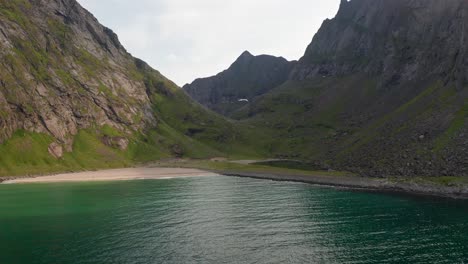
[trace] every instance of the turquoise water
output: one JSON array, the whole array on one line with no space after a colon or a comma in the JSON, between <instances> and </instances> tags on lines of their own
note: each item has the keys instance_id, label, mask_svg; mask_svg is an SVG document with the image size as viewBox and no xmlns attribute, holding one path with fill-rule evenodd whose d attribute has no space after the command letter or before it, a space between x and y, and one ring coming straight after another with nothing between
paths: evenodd
<instances>
[{"instance_id":1,"label":"turquoise water","mask_svg":"<svg viewBox=\"0 0 468 264\"><path fill-rule=\"evenodd\" d=\"M289 183L230 177L208 177L164 180L99 183L0 185L0 264L34 263L238 263L468 263L468 203L462 202L347 191L296 183Z\"/></svg>"}]
</instances>

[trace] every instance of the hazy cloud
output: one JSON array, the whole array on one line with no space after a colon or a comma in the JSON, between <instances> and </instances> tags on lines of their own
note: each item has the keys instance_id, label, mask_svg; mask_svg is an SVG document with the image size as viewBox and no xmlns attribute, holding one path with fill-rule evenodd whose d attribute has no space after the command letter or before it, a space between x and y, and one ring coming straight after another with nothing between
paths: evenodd
<instances>
[{"instance_id":1,"label":"hazy cloud","mask_svg":"<svg viewBox=\"0 0 468 264\"><path fill-rule=\"evenodd\" d=\"M177 0L77 0L90 11L105 25L113 29L119 36L122 43L130 53L146 61L180 86L199 77L210 76L228 67L245 49L255 54L268 54L284 57L291 60L299 59L324 19L333 17L337 11L340 0Z\"/></svg>"}]
</instances>

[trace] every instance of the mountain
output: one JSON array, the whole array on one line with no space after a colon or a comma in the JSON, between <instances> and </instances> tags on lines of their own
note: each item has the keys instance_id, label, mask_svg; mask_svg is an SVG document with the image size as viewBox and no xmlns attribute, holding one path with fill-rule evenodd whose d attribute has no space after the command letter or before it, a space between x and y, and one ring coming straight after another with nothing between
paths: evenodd
<instances>
[{"instance_id":1,"label":"mountain","mask_svg":"<svg viewBox=\"0 0 468 264\"><path fill-rule=\"evenodd\" d=\"M351 1L341 0L341 6L335 19L325 21L309 46L299 65L295 70L293 79L303 79L321 75L343 75L355 73L363 73L373 76L380 76L380 86L394 86L402 83L420 79L428 79L434 76L456 79L457 88L461 88L467 83L465 70L466 60L466 47L465 42L466 26L468 19L465 14L468 5L466 1L457 0L439 1L434 0L424 1L397 0L393 1L355 0Z\"/></svg>"},{"instance_id":2,"label":"mountain","mask_svg":"<svg viewBox=\"0 0 468 264\"><path fill-rule=\"evenodd\" d=\"M4 0L0 2L1 11L0 22L1 68L0 103L2 116L1 139L9 138L14 132L20 129L49 134L64 144L65 149L71 148L72 140L69 135L77 134L78 130L95 124L111 126L121 130L140 131L146 127L156 125L156 120L152 114L150 100L143 83L138 80L140 74L135 60L127 53L111 30L100 25L94 17L73 1L66 3L62 1L8 1Z\"/></svg>"},{"instance_id":3,"label":"mountain","mask_svg":"<svg viewBox=\"0 0 468 264\"><path fill-rule=\"evenodd\" d=\"M207 111L189 98L179 87L142 61L131 56L120 43L115 33L100 24L95 17L83 8L74 0L0 0L0 175L12 175L123 166L139 162L174 156L207 157L242 151L238 145L243 139L232 123Z\"/></svg>"},{"instance_id":4,"label":"mountain","mask_svg":"<svg viewBox=\"0 0 468 264\"><path fill-rule=\"evenodd\" d=\"M371 176L433 176L468 175L468 72L466 51L468 31L468 3L463 0L391 0L343 0L336 17L325 21L302 57L294 66L287 80L230 115L251 125L266 129L273 140L265 146L277 157L282 157L308 160L320 167L352 171Z\"/></svg>"},{"instance_id":5,"label":"mountain","mask_svg":"<svg viewBox=\"0 0 468 264\"><path fill-rule=\"evenodd\" d=\"M342 1L336 17L325 21L300 60L296 62L264 55L255 57L246 51L228 70L214 77L197 80L183 90L145 63L128 53L111 30L103 26L74 0L0 0L0 176L19 175L127 166L169 157L203 158L224 156L237 157L275 157L306 160L321 169L345 170L372 176L468 176L468 79L466 47L468 5L465 0L360 0ZM228 120L190 99L188 93L209 108L240 121ZM249 99L248 104L238 99Z\"/></svg>"},{"instance_id":6,"label":"mountain","mask_svg":"<svg viewBox=\"0 0 468 264\"><path fill-rule=\"evenodd\" d=\"M185 85L183 88L192 98L208 108L223 115L229 116L233 112L239 109L257 96L264 94L279 85L286 81L295 62L289 62L283 58L266 55L254 56L246 50L228 69L215 76L196 80L193 83Z\"/></svg>"}]
</instances>

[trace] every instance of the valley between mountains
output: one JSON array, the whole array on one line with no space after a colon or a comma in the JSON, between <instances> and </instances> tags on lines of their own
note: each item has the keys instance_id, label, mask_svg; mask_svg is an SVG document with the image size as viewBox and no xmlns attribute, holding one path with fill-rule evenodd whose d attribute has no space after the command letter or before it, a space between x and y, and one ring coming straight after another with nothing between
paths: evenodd
<instances>
[{"instance_id":1,"label":"valley between mountains","mask_svg":"<svg viewBox=\"0 0 468 264\"><path fill-rule=\"evenodd\" d=\"M21 176L76 171L128 167L183 158L190 166L220 171L243 170L224 160L253 159L278 159L286 162L259 165L260 169L284 167L291 170L333 172L376 178L430 179L443 184L464 184L468 173L468 58L466 53L468 30L468 3L463 0L440 1L384 0L343 0L335 18L326 20L307 48L304 56L297 61L266 55L255 56L246 51L226 70L212 77L199 79L181 88L144 62L128 53L112 30L100 24L97 19L74 0L0 0L0 176ZM251 172L259 168L252 165Z\"/></svg>"}]
</instances>

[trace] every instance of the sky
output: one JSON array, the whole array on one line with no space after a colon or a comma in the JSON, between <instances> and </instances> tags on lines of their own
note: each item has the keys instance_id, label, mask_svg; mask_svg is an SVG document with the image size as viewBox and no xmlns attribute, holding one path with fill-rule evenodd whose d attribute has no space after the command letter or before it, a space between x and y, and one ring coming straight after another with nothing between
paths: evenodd
<instances>
[{"instance_id":1,"label":"sky","mask_svg":"<svg viewBox=\"0 0 468 264\"><path fill-rule=\"evenodd\" d=\"M302 55L325 18L333 18L337 12L340 0L131 0L77 0L80 4L94 14L102 24L112 29L118 36L123 45L132 55L145 61L180 86L191 82L196 78L212 76L229 67L242 52L247 50L255 55L266 54L283 57L289 60L298 60Z\"/></svg>"}]
</instances>

